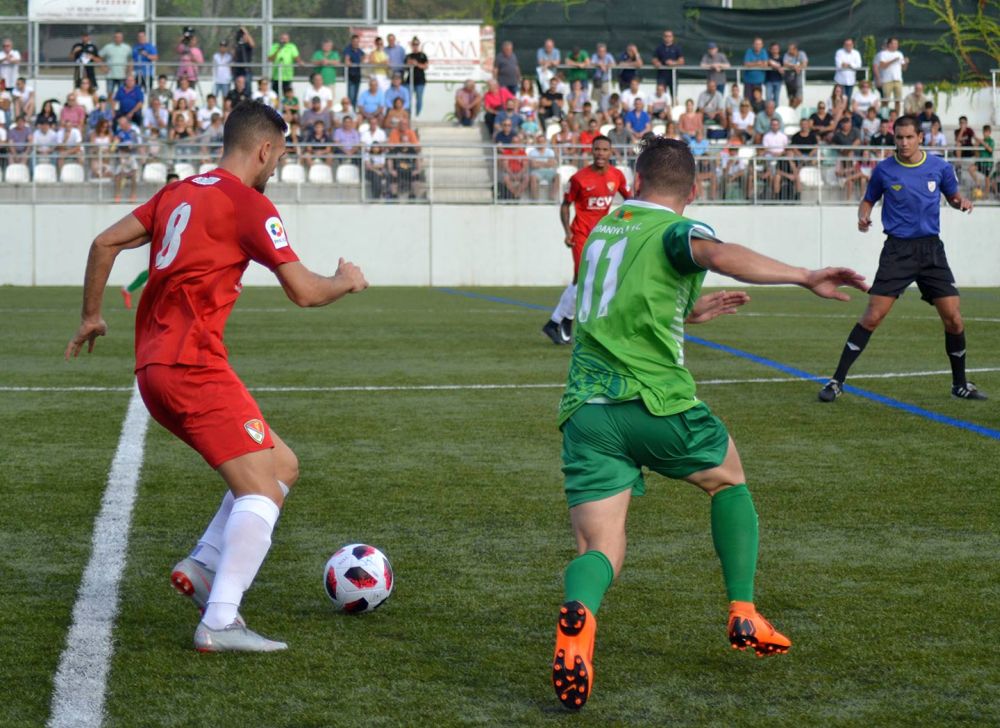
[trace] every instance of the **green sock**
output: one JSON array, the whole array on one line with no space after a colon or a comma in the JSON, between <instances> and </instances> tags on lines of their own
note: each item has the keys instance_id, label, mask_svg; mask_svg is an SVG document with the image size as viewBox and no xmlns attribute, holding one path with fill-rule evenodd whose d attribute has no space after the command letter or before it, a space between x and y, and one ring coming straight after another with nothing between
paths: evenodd
<instances>
[{"instance_id":1,"label":"green sock","mask_svg":"<svg viewBox=\"0 0 1000 728\"><path fill-rule=\"evenodd\" d=\"M744 483L724 489L712 497L711 510L711 519L713 542L721 563L728 599L732 601L754 602L754 580L758 550L758 520L751 495Z\"/></svg>"},{"instance_id":2,"label":"green sock","mask_svg":"<svg viewBox=\"0 0 1000 728\"><path fill-rule=\"evenodd\" d=\"M565 571L564 581L565 587L565 601L580 601L596 615L606 590L610 587L614 577L613 568L607 556L601 552L595 550L591 550L577 557L569 563Z\"/></svg>"},{"instance_id":3,"label":"green sock","mask_svg":"<svg viewBox=\"0 0 1000 728\"><path fill-rule=\"evenodd\" d=\"M125 289L130 293L134 292L145 284L149 276L148 270L143 270Z\"/></svg>"}]
</instances>

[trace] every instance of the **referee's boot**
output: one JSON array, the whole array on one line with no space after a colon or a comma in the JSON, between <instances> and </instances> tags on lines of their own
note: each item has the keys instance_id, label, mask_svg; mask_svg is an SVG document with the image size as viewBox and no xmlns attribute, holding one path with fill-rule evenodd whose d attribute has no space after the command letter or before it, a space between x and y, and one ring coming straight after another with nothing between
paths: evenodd
<instances>
[{"instance_id":1,"label":"referee's boot","mask_svg":"<svg viewBox=\"0 0 1000 728\"><path fill-rule=\"evenodd\" d=\"M820 391L818 395L819 402L832 402L841 396L843 392L842 387L842 383L832 378Z\"/></svg>"},{"instance_id":2,"label":"referee's boot","mask_svg":"<svg viewBox=\"0 0 1000 728\"><path fill-rule=\"evenodd\" d=\"M960 399L977 400L987 400L988 398L985 394L978 390L975 384L971 382L967 382L963 385L954 385L951 390L952 396Z\"/></svg>"}]
</instances>

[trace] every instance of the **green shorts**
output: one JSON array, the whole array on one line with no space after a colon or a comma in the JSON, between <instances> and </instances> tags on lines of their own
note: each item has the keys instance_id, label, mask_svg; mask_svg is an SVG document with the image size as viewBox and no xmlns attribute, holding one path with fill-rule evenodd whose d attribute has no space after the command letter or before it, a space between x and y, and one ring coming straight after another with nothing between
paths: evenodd
<instances>
[{"instance_id":1,"label":"green shorts","mask_svg":"<svg viewBox=\"0 0 1000 728\"><path fill-rule=\"evenodd\" d=\"M729 435L723 424L703 402L686 411L670 416L652 415L640 399L616 404L588 404L581 407L563 424L563 469L567 499L570 507L586 502L608 498L628 488L638 497L646 492L642 466L670 478L681 479L693 473L720 466L727 455Z\"/></svg>"}]
</instances>

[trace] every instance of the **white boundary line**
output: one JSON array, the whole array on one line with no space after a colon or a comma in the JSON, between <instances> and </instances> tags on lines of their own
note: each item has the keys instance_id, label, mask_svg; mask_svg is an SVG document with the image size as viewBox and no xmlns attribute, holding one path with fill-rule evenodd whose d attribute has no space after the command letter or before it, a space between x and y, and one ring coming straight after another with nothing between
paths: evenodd
<instances>
[{"instance_id":1,"label":"white boundary line","mask_svg":"<svg viewBox=\"0 0 1000 728\"><path fill-rule=\"evenodd\" d=\"M71 626L55 677L51 716L48 725L52 728L100 727L103 721L106 681L113 649L112 634L118 608L119 585L126 561L130 522L143 458L145 437L150 417L134 384L131 397L94 530L91 556L84 573L73 611Z\"/></svg>"},{"instance_id":2,"label":"white boundary line","mask_svg":"<svg viewBox=\"0 0 1000 728\"><path fill-rule=\"evenodd\" d=\"M857 319L857 313L825 313L766 312L742 311L737 316L756 318L789 318L812 319ZM63 313L75 313L76 309L72 308L44 307L0 307L0 314ZM300 310L295 306L277 307L246 307L236 306L233 310L233 314L246 313L294 313ZM498 309L494 307L472 307L464 310L473 313L525 313L525 309ZM893 320L899 319L929 321L940 321L938 315L909 315L896 313L892 315ZM1000 323L1000 317L971 316L963 315L963 321L987 323ZM381 307L367 310L373 313L390 311L390 309ZM427 307L426 309L408 309L408 311L421 310L429 313L437 310Z\"/></svg>"},{"instance_id":3,"label":"white boundary line","mask_svg":"<svg viewBox=\"0 0 1000 728\"><path fill-rule=\"evenodd\" d=\"M271 386L247 387L251 392L272 393L327 393L352 392L446 391L512 390L549 389L564 388L565 382L557 383L455 384L401 385L354 385L319 387L307 386ZM101 387L89 386L67 387L17 386L0 386L0 392L51 393L128 392L133 390L127 387ZM770 383L801 383L806 380L795 377L769 377L765 378L709 379L695 381L697 385L728 385ZM952 374L950 370L936 370L851 375L851 380L885 379L924 377ZM1000 367L967 368L967 373L999 372ZM824 378L817 376L817 381Z\"/></svg>"}]
</instances>

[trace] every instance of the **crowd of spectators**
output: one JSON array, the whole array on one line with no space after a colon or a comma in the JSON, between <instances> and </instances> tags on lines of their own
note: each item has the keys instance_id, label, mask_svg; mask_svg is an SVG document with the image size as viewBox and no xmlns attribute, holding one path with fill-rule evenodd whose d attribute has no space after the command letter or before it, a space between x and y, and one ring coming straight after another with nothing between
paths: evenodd
<instances>
[{"instance_id":1,"label":"crowd of spectators","mask_svg":"<svg viewBox=\"0 0 1000 728\"><path fill-rule=\"evenodd\" d=\"M86 31L72 48L73 83L65 97L37 101L33 88L19 74L21 55L6 38L0 51L0 165L54 165L60 174L66 164L79 165L90 179L113 179L116 199L123 195L127 184L132 199L143 162L152 161L195 167L216 161L221 146L225 119L236 104L249 100L266 104L281 112L289 127L289 151L283 163L302 165L306 171L315 164L330 165L332 173L339 163L354 164L374 197L411 196L421 173L419 138L411 125L411 114L420 112L428 60L415 36L408 54L390 34L387 45L378 37L372 50L362 52L357 35L340 55L326 39L306 62L287 33L282 33L266 54L272 71L269 78L254 78L256 41L245 26L220 42L217 50L207 62L195 30L187 27L176 44L179 61L170 74L155 75L160 52L140 31L131 45L122 32L114 32L112 41L98 48ZM338 69L347 71L348 96L335 98ZM308 69L309 81L303 92L292 82L297 67ZM211 66L211 92L203 96L206 85L199 82ZM360 92L361 71L371 74Z\"/></svg>"},{"instance_id":2,"label":"crowd of spectators","mask_svg":"<svg viewBox=\"0 0 1000 728\"><path fill-rule=\"evenodd\" d=\"M849 37L835 53L829 96L803 107L803 81L811 59L796 43L769 43L757 36L735 63L714 43L707 43L697 66L704 74L704 88L679 99L674 70L692 67L673 31L665 30L660 43L646 55L633 43L616 55L600 42L592 53L576 45L565 55L550 38L535 53L535 78L524 77L511 41L501 43L490 81L481 89L470 79L455 94L454 119L465 126L482 122L503 159L504 193L515 197L557 195L551 183L559 166L584 164L593 139L600 134L610 138L618 165L629 165L637 141L651 132L686 141L699 161L699 177L710 195L729 196L750 188L792 195L801 186L801 170L824 160L847 195L857 196L875 163L892 147L892 125L900 114L916 115L929 153L942 154L947 147L959 175L983 193L998 190L990 128L974 129L964 121L946 131L919 81L904 95L903 74L909 63L896 38L888 38L871 63L869 81L860 55ZM152 160L199 165L216 159L225 119L234 104L253 99L279 109L290 127L288 162L303 167L353 165L373 197L406 196L421 175L420 142L411 120L421 110L428 63L418 38L411 39L409 53L391 34L363 50L358 34L339 52L325 39L307 60L286 32L263 55L270 73L255 79L257 43L247 27L240 27L207 59L194 28L185 28L175 46L179 62L164 74L158 49L140 31L130 44L120 32L99 48L85 32L72 48L73 87L65 97L40 101L19 71L21 55L8 38L0 46L0 164L82 165L91 178L113 178L117 195L130 182L132 195L142 162ZM340 72L348 93L338 98L335 90ZM735 66L741 69L742 85L731 82ZM292 81L308 74L308 84Z\"/></svg>"},{"instance_id":3,"label":"crowd of spectators","mask_svg":"<svg viewBox=\"0 0 1000 728\"><path fill-rule=\"evenodd\" d=\"M601 42L592 54L576 45L567 56L548 38L535 54L535 79L524 77L512 41L503 41L494 63L493 77L481 91L469 80L455 95L456 122L470 126L482 116L487 135L498 145L502 163L498 178L503 197L537 196L551 166L586 164L590 142L599 133L611 139L616 165L629 164L636 142L650 131L687 142L698 160L699 179L712 197L747 197L754 188L760 194L784 198L796 196L802 187L802 168L823 166L825 181L838 184L849 198L860 196L875 164L893 150L892 126L901 113L916 116L929 154L942 154L950 148L957 174L981 193L998 191L997 171L993 164L994 143L988 125L978 134L962 119L952 135L947 134L920 82L904 97L903 74L909 63L896 37L888 38L871 62L871 80L859 74L865 66L850 37L834 54L829 95L810 107L803 106L805 73L811 59L795 42L766 44L758 35L734 65L714 42L707 43L698 65L705 73L704 89L690 98L678 99L673 67L690 67L675 34L667 29L646 62L635 43L616 56ZM742 87L729 81L735 64L741 68ZM537 175L531 153L540 157Z\"/></svg>"}]
</instances>

